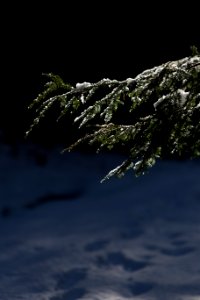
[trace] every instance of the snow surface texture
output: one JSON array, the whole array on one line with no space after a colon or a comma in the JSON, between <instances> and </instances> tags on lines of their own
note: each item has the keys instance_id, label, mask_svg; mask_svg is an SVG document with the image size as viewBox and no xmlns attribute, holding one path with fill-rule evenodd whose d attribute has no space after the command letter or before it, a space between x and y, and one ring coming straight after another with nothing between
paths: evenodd
<instances>
[{"instance_id":1,"label":"snow surface texture","mask_svg":"<svg viewBox=\"0 0 200 300\"><path fill-rule=\"evenodd\" d=\"M152 168L149 174L137 178L130 172L122 179L112 179L100 185L100 181L104 175L124 158L117 155L90 155L74 153L59 154L61 149L55 149L47 153L37 150L32 146L21 147L17 157L12 157L7 146L0 146L0 300L123 300L127 299L146 300L154 299L171 300L200 300L200 217L200 165L199 161L181 162L163 162ZM33 158L37 158L37 165Z\"/></svg>"}]
</instances>

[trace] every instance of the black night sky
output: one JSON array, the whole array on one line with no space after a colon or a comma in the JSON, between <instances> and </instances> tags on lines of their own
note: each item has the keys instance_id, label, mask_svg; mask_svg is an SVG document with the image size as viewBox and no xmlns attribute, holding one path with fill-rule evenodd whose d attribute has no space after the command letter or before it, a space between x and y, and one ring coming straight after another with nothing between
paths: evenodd
<instances>
[{"instance_id":1,"label":"black night sky","mask_svg":"<svg viewBox=\"0 0 200 300\"><path fill-rule=\"evenodd\" d=\"M190 55L190 45L199 46L198 19L195 19L194 12L190 13L188 7L184 7L184 12L162 4L159 8L158 4L149 7L144 3L133 5L119 3L114 6L96 2L92 4L74 2L70 4L63 5L53 2L46 7L30 4L20 7L18 5L5 8L5 16L2 26L1 59L3 83L2 85L3 91L1 95L0 126L4 140L11 143L24 138L23 135L31 121L32 115L26 108L41 89L43 78L41 74L51 72L58 74L70 83L89 81L94 82L103 78L124 79L134 76L146 69L170 60L175 60ZM63 137L59 136L58 132L61 128L52 121L48 119L35 134L36 139L62 142ZM66 137L70 130L65 131Z\"/></svg>"}]
</instances>

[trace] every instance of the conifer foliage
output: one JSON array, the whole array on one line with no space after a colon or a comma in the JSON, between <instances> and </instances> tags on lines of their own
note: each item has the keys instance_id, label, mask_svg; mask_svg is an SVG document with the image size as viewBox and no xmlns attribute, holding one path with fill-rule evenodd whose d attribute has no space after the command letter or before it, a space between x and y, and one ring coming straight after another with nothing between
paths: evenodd
<instances>
[{"instance_id":1,"label":"conifer foliage","mask_svg":"<svg viewBox=\"0 0 200 300\"><path fill-rule=\"evenodd\" d=\"M60 106L60 114L58 119L65 117L70 113L74 115L74 121L80 127L87 126L87 133L66 149L70 151L83 142L96 146L97 152L104 148L111 150L114 146L126 147L127 159L114 169L109 172L103 180L115 175L121 177L130 169L134 170L136 176L143 174L148 168L154 165L157 159L170 158L195 158L200 156L200 55L195 47L192 47L193 52L191 56L175 61L170 61L144 71L135 77L121 81L108 79L103 79L94 83L88 82L78 83L74 86L64 82L58 75L46 74L47 80L43 90L31 104L29 108L35 109L37 115L26 134L27 136L51 107L56 103Z\"/></svg>"}]
</instances>

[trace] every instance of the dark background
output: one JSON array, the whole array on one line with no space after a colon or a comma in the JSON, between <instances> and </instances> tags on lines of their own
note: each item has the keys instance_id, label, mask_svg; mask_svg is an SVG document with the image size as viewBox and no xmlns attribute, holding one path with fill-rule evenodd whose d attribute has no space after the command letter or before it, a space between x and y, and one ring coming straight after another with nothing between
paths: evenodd
<instances>
[{"instance_id":1,"label":"dark background","mask_svg":"<svg viewBox=\"0 0 200 300\"><path fill-rule=\"evenodd\" d=\"M51 72L58 74L70 83L89 81L93 82L103 78L122 79L135 76L142 71L170 60L175 60L190 55L190 45L200 47L198 16L194 16L199 9L183 4L176 8L164 2L162 4L152 3L148 5L143 1L137 3L119 2L111 4L100 2L91 3L74 1L65 3L51 2L45 5L28 3L23 5L15 4L9 4L2 12L3 16L1 28L1 70L2 78L0 106L0 119L1 139L7 143L17 143L24 140L24 134L31 122L34 114L26 109L41 90L43 81L42 73ZM42 122L39 128L34 131L28 140L47 145L66 142L73 140L74 130L73 126L70 127L70 121L59 125L54 122L55 116L52 112L47 119Z\"/></svg>"}]
</instances>

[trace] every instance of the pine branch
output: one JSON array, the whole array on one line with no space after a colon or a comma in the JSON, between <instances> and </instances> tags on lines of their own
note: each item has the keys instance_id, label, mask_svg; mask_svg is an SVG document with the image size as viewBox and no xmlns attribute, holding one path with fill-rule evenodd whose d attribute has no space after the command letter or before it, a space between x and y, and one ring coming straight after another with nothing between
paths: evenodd
<instances>
[{"instance_id":1,"label":"pine branch","mask_svg":"<svg viewBox=\"0 0 200 300\"><path fill-rule=\"evenodd\" d=\"M103 79L95 83L84 82L82 83L77 83L75 87L68 84L64 83L60 77L52 74L48 74L49 82L47 82L42 93L40 93L30 106L31 109L34 105L37 115L29 129L26 135L39 123L41 118L45 117L46 113L52 105L57 102L60 106L60 115L58 119L65 116L69 113L74 114L74 122L79 124L79 128L83 126L87 125L88 133L77 141L66 150L70 151L82 143L87 141L89 144L97 146L97 152L104 148L110 150L116 146L125 147L128 152L128 159L115 169L110 172L105 178L107 179L115 175L119 177L123 176L129 169L133 169L136 175L142 174L149 168L154 165L157 159L170 158L187 157L191 158L200 157L200 56L195 47L191 56L175 61L170 61L150 69L146 70L134 78L129 78L122 81L107 79ZM120 110L123 106L127 113L123 115ZM119 113L124 122L119 123Z\"/></svg>"}]
</instances>

